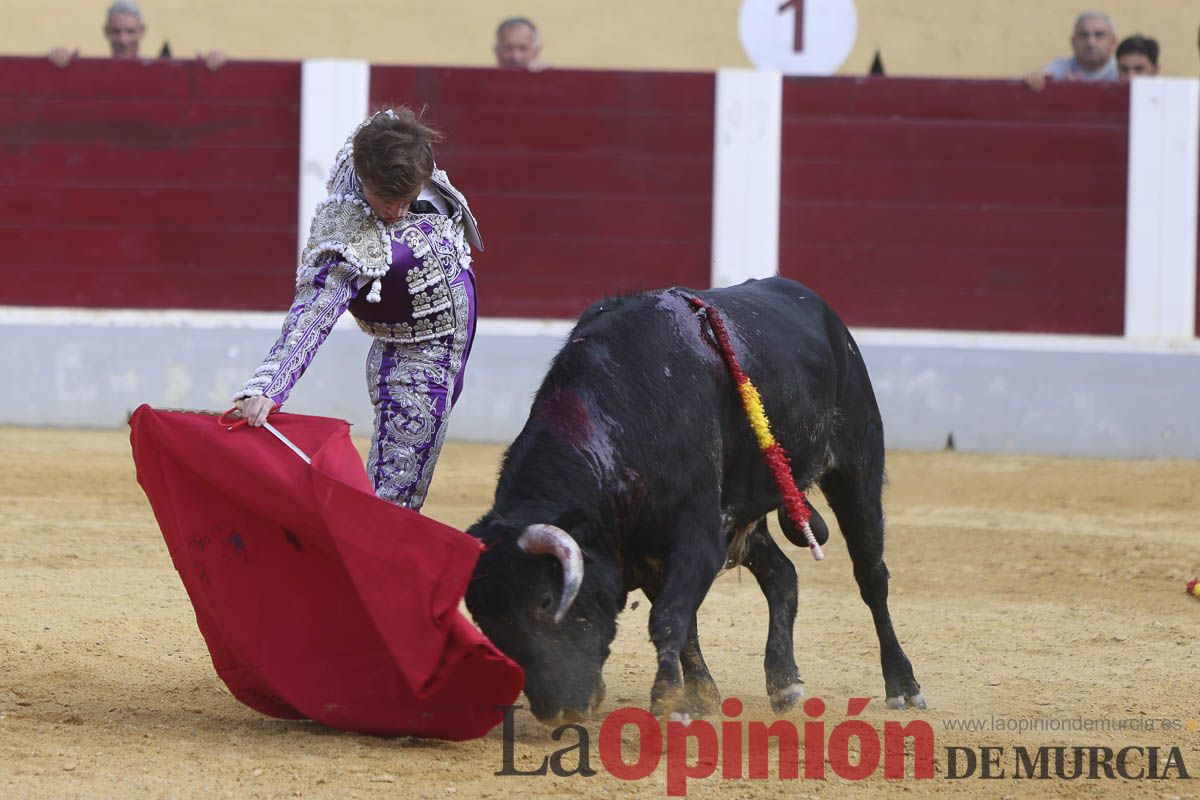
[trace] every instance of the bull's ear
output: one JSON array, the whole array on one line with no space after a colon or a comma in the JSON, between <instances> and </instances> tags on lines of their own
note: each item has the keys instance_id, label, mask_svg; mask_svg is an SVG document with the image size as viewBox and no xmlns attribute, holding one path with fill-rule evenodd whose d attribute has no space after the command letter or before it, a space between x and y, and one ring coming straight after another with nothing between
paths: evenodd
<instances>
[{"instance_id":1,"label":"bull's ear","mask_svg":"<svg viewBox=\"0 0 1200 800\"><path fill-rule=\"evenodd\" d=\"M567 532L571 532L573 528L583 523L586 519L586 513L580 509L572 509L561 514L552 524L557 527Z\"/></svg>"}]
</instances>

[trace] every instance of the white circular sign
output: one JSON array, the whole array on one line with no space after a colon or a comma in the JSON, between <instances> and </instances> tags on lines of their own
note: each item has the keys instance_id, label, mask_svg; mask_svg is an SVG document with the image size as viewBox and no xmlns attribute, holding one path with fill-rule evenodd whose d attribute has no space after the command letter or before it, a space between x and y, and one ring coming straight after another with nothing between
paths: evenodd
<instances>
[{"instance_id":1,"label":"white circular sign","mask_svg":"<svg viewBox=\"0 0 1200 800\"><path fill-rule=\"evenodd\" d=\"M857 35L857 13L854 0L743 0L739 15L739 36L747 56L757 67L778 70L786 74L803 75L831 75L842 65L854 45Z\"/></svg>"}]
</instances>

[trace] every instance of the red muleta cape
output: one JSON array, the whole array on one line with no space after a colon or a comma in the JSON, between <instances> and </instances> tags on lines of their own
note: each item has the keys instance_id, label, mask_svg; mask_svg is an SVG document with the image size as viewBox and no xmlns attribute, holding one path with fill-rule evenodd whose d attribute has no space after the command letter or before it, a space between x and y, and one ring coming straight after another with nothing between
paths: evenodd
<instances>
[{"instance_id":1,"label":"red muleta cape","mask_svg":"<svg viewBox=\"0 0 1200 800\"><path fill-rule=\"evenodd\" d=\"M482 736L503 719L499 706L513 703L524 682L520 668L496 649L458 610L480 550L478 542L464 533L375 497L345 421L279 412L269 421L312 459L311 467L266 430L220 425L215 415L155 410L144 404L129 419L137 477L149 500L177 570L185 586L218 675L238 700L265 714L287 719L308 718L333 727L369 733L462 740Z\"/></svg>"}]
</instances>

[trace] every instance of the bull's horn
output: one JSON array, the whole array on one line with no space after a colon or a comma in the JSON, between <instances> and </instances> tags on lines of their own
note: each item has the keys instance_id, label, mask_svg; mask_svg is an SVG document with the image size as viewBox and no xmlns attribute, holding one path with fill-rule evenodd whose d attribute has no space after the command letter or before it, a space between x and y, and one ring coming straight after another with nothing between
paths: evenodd
<instances>
[{"instance_id":1,"label":"bull's horn","mask_svg":"<svg viewBox=\"0 0 1200 800\"><path fill-rule=\"evenodd\" d=\"M560 528L546 524L536 524L527 527L520 536L517 543L520 548L529 554L553 554L561 563L563 574L563 588L561 600L554 616L555 623L560 622L574 601L580 589L583 577L584 567L581 550L573 538L565 531Z\"/></svg>"}]
</instances>

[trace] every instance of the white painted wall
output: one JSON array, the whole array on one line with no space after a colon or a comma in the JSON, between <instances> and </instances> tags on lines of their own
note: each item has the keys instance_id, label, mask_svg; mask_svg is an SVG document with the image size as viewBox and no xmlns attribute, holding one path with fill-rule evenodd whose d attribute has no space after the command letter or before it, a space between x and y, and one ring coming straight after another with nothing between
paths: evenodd
<instances>
[{"instance_id":1,"label":"white painted wall","mask_svg":"<svg viewBox=\"0 0 1200 800\"><path fill-rule=\"evenodd\" d=\"M368 113L369 97L369 63L360 60L312 59L303 62L301 75L300 176L297 256L301 253L310 228L315 206L327 196L326 185L334 159L349 135Z\"/></svg>"},{"instance_id":2,"label":"white painted wall","mask_svg":"<svg viewBox=\"0 0 1200 800\"><path fill-rule=\"evenodd\" d=\"M868 365L883 415L888 447L926 450L942 448L952 432L959 450L1109 457L1200 457L1200 344L1155 348L1114 338L857 330L855 334ZM0 422L7 425L117 427L137 405L224 411L232 394L252 372L276 336L280 315L177 312L89 312L0 308L0 362L13 379L0 397ZM508 442L518 433L549 362L564 340L571 323L486 319L480 322L461 400L453 413L449 436L457 440ZM358 435L370 435L373 420L363 374L368 338L347 320L339 323L296 388L285 410L349 419Z\"/></svg>"},{"instance_id":3,"label":"white painted wall","mask_svg":"<svg viewBox=\"0 0 1200 800\"><path fill-rule=\"evenodd\" d=\"M8 375L22 376L0 395L0 425L51 427L110 427L122 424L132 410L144 402L157 407L221 411L231 408L231 397L256 368L279 333L283 313L164 311L91 311L0 307L0 363ZM513 437L526 416L532 398L549 363L572 325L568 321L480 320L462 394L453 414L449 436L470 441L505 441ZM370 340L346 315L337 324L287 402L286 411L345 418L355 425L357 434L370 435L374 418L366 387L365 363Z\"/></svg>"},{"instance_id":4,"label":"white painted wall","mask_svg":"<svg viewBox=\"0 0 1200 800\"><path fill-rule=\"evenodd\" d=\"M1127 233L1125 336L1137 341L1156 343L1187 342L1193 340L1195 328L1197 205L1198 145L1200 121L1200 80L1173 78L1135 78L1131 84Z\"/></svg>"},{"instance_id":5,"label":"white painted wall","mask_svg":"<svg viewBox=\"0 0 1200 800\"><path fill-rule=\"evenodd\" d=\"M779 256L782 115L782 74L774 71L720 70L716 77L711 286L718 287L736 285L748 279L767 277L777 273Z\"/></svg>"}]
</instances>

